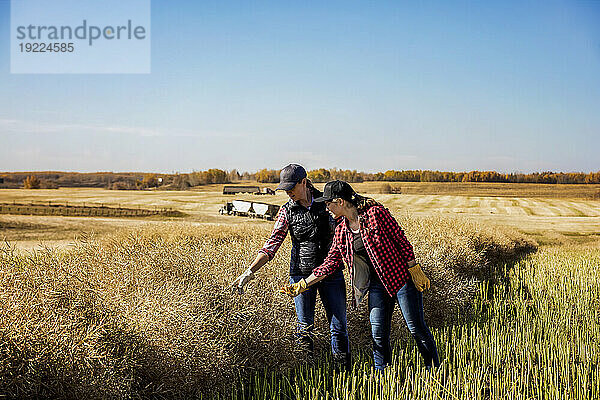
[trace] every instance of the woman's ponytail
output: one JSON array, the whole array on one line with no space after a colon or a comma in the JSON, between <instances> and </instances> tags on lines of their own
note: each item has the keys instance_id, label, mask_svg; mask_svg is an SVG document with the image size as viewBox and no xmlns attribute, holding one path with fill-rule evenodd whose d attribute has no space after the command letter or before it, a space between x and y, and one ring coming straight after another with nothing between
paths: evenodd
<instances>
[{"instance_id":1,"label":"woman's ponytail","mask_svg":"<svg viewBox=\"0 0 600 400\"><path fill-rule=\"evenodd\" d=\"M357 209L358 213L361 214L368 210L370 207L378 205L383 205L372 198L359 195L354 193L350 199L350 203L354 205Z\"/></svg>"}]
</instances>

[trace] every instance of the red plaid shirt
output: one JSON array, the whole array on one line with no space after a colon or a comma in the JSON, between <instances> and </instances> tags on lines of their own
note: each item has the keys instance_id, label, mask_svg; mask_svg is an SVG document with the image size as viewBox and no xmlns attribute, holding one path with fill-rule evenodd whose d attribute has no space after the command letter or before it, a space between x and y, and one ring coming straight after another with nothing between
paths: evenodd
<instances>
[{"instance_id":1,"label":"red plaid shirt","mask_svg":"<svg viewBox=\"0 0 600 400\"><path fill-rule=\"evenodd\" d=\"M284 207L281 207L278 214L274 227L270 236L265 243L263 247L259 251L259 253L265 253L269 258L269 260L274 259L273 258L283 242L284 242L288 232L288 224L287 215L285 211Z\"/></svg>"},{"instance_id":2,"label":"red plaid shirt","mask_svg":"<svg viewBox=\"0 0 600 400\"><path fill-rule=\"evenodd\" d=\"M403 231L388 209L380 205L376 205L367 209L364 213L359 215L360 231L367 252L376 272L390 296L395 296L400 289L410 280L407 263L415 259L412 246L405 236ZM339 268L343 268L342 259L348 266L352 277L353 255L353 238L347 218L343 218L343 222L338 224L336 228L332 245L328 254L322 265L316 267L313 271L315 276L329 275Z\"/></svg>"}]
</instances>

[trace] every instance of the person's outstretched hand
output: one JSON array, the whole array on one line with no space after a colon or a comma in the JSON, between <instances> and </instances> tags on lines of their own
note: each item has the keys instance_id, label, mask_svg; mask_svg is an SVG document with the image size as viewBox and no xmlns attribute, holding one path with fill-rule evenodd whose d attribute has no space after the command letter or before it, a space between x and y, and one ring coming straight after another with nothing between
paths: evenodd
<instances>
[{"instance_id":1,"label":"person's outstretched hand","mask_svg":"<svg viewBox=\"0 0 600 400\"><path fill-rule=\"evenodd\" d=\"M245 285L247 285L250 280L254 279L254 273L250 270L252 269L248 268L239 276L234 280L230 286L232 290L236 291L240 294L243 294Z\"/></svg>"}]
</instances>

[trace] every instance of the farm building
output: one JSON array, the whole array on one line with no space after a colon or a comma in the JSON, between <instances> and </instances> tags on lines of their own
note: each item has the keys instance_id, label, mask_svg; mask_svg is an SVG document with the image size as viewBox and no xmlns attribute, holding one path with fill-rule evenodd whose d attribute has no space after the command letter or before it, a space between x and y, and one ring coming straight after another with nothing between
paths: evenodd
<instances>
[{"instance_id":1,"label":"farm building","mask_svg":"<svg viewBox=\"0 0 600 400\"><path fill-rule=\"evenodd\" d=\"M257 186L224 186L223 190L223 194L252 193L250 194L262 195L267 194L271 195L275 195L275 191L273 189L266 187L261 189Z\"/></svg>"},{"instance_id":2,"label":"farm building","mask_svg":"<svg viewBox=\"0 0 600 400\"><path fill-rule=\"evenodd\" d=\"M247 193L251 193L253 194L260 193L260 188L257 186L224 186L223 190L223 194L228 194Z\"/></svg>"}]
</instances>

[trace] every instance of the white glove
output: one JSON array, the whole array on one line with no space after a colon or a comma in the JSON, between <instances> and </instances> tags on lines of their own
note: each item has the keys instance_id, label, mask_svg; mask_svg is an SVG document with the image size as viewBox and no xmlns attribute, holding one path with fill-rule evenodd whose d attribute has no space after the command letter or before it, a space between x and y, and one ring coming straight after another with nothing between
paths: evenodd
<instances>
[{"instance_id":1,"label":"white glove","mask_svg":"<svg viewBox=\"0 0 600 400\"><path fill-rule=\"evenodd\" d=\"M250 270L252 269L248 268L238 277L234 280L231 286L233 290L237 290L239 294L243 294L244 290L244 286L247 285L250 280L254 279L254 273Z\"/></svg>"}]
</instances>

